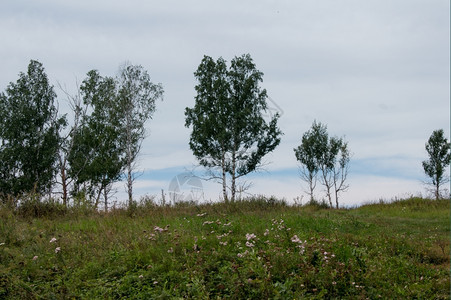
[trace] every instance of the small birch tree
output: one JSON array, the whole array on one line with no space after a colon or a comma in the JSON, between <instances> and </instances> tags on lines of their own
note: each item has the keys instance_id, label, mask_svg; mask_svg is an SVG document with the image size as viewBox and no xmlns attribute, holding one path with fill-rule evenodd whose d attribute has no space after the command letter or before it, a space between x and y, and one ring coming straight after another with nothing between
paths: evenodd
<instances>
[{"instance_id":1,"label":"small birch tree","mask_svg":"<svg viewBox=\"0 0 451 300\"><path fill-rule=\"evenodd\" d=\"M329 138L326 125L314 121L310 130L303 135L301 145L294 149L297 160L301 163L301 178L308 183L309 189L308 193L312 202L314 199L314 191L318 177L321 183L325 188L326 196L328 200L330 207L333 207L333 196L335 196L335 207L339 208L339 194L347 190L349 186L346 181L348 174L350 158L350 154L347 142L342 138L333 137Z\"/></svg>"},{"instance_id":2,"label":"small birch tree","mask_svg":"<svg viewBox=\"0 0 451 300\"><path fill-rule=\"evenodd\" d=\"M430 184L433 185L434 195L437 200L440 198L440 190L441 186L449 181L449 176L445 173L446 169L449 165L451 160L450 148L450 144L446 138L445 138L443 129L433 131L425 146L427 152L429 156L429 159L422 162L423 168L425 173L431 180Z\"/></svg>"}]
</instances>

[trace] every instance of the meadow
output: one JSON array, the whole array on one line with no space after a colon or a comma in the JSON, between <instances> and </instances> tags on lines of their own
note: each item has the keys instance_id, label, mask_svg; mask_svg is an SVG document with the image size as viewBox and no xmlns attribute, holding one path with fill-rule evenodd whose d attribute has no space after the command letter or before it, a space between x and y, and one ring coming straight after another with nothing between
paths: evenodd
<instances>
[{"instance_id":1,"label":"meadow","mask_svg":"<svg viewBox=\"0 0 451 300\"><path fill-rule=\"evenodd\" d=\"M227 204L221 203L199 204L183 203L173 206L156 205L148 199L129 209L115 209L108 213L96 212L88 207L73 207L67 209L56 203L29 203L14 209L4 207L0 208L0 299L223 299L444 299L450 298L450 201L415 198L370 204L350 209L328 209L320 205L290 206L279 199L260 197Z\"/></svg>"}]
</instances>

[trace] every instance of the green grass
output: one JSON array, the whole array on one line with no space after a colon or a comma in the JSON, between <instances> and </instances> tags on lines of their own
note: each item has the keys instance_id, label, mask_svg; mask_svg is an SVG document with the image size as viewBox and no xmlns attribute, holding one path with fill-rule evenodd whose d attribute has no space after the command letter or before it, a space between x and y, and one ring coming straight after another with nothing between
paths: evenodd
<instances>
[{"instance_id":1,"label":"green grass","mask_svg":"<svg viewBox=\"0 0 451 300\"><path fill-rule=\"evenodd\" d=\"M176 298L209 299L223 298L240 299L252 298L294 299L304 298L313 299L335 298L360 299L448 299L450 291L450 203L446 200L436 201L413 198L391 203L372 204L353 209L331 210L314 206L292 207L273 199L256 199L229 204L179 205L175 207L139 206L130 211L116 210L106 214L68 209L51 209L47 217L44 209L39 211L39 218L18 210L0 209L0 299L169 299Z\"/></svg>"}]
</instances>

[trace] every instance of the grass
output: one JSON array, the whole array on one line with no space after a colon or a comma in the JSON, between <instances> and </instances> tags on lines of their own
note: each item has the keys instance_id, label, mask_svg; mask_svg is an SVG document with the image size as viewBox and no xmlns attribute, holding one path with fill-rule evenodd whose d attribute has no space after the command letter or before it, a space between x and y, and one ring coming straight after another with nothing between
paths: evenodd
<instances>
[{"instance_id":1,"label":"grass","mask_svg":"<svg viewBox=\"0 0 451 300\"><path fill-rule=\"evenodd\" d=\"M226 298L237 299L269 298L278 299L300 298L317 299L345 298L352 299L448 299L450 291L450 204L448 200L437 201L415 198L387 203L373 204L351 209L332 210L313 205L300 207L289 206L275 199L258 198L230 204L221 203L200 205L182 204L173 207L152 205L138 206L131 210L118 209L106 214L86 210L55 208L48 209L51 205L46 203L45 209L0 209L0 299L166 299L181 298L204 299ZM39 218L29 212L38 211Z\"/></svg>"}]
</instances>

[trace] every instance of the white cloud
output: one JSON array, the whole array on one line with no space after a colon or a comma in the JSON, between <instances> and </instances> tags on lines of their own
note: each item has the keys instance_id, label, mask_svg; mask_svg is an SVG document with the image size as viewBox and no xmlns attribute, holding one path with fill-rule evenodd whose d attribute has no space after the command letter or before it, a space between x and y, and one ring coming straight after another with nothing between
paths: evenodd
<instances>
[{"instance_id":1,"label":"white cloud","mask_svg":"<svg viewBox=\"0 0 451 300\"><path fill-rule=\"evenodd\" d=\"M384 1L244 1L215 2L202 0L192 1L70 1L42 0L38 1L8 0L0 3L0 55L3 59L0 86L2 91L10 81L16 81L18 72L25 71L30 59L40 59L54 84L58 80L74 91L76 78L80 81L90 69L98 69L103 75L114 75L121 63L126 60L145 66L155 82L161 82L165 89L165 102L157 104L157 112L149 124L150 134L144 143L139 168L147 170L190 167L195 161L188 147L189 129L184 128L184 108L194 104L194 72L205 53L215 58L222 56L229 61L236 55L250 52L259 69L265 73L263 86L285 113L279 122L284 135L280 146L265 160L273 162L266 169L273 171L296 167L292 148L298 145L301 137L315 119L327 124L331 135L346 136L356 161L378 161L382 164L399 168L399 176L416 170L424 155L424 144L434 129L449 127L449 7L449 2L437 0L427 2L414 0ZM376 185L367 185L367 189L356 189L363 194L380 192ZM390 180L380 180L389 191L397 193ZM377 173L381 170L375 166L360 177ZM258 193L272 193L263 185L259 185ZM399 187L410 188L403 180ZM285 184L278 178L273 179L278 184ZM290 191L288 187L277 190Z\"/></svg>"}]
</instances>

